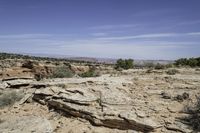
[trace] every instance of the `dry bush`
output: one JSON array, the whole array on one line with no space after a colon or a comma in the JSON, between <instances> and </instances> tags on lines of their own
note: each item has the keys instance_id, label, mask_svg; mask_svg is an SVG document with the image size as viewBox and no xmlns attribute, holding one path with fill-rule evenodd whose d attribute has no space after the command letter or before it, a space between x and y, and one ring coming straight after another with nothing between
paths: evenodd
<instances>
[{"instance_id":1,"label":"dry bush","mask_svg":"<svg viewBox=\"0 0 200 133\"><path fill-rule=\"evenodd\" d=\"M157 63L154 68L154 69L158 70L163 69L165 69L165 65L158 63Z\"/></svg>"},{"instance_id":2,"label":"dry bush","mask_svg":"<svg viewBox=\"0 0 200 133\"><path fill-rule=\"evenodd\" d=\"M9 91L2 93L0 96L0 108L7 106L11 106L12 105L16 102L20 100L24 97L24 93L21 91Z\"/></svg>"},{"instance_id":3,"label":"dry bush","mask_svg":"<svg viewBox=\"0 0 200 133\"><path fill-rule=\"evenodd\" d=\"M90 68L90 70L81 74L78 75L81 77L97 77L101 75L99 74L101 73L97 72L96 68Z\"/></svg>"},{"instance_id":4,"label":"dry bush","mask_svg":"<svg viewBox=\"0 0 200 133\"><path fill-rule=\"evenodd\" d=\"M170 69L165 72L169 75L174 75L180 72L176 69Z\"/></svg>"},{"instance_id":5,"label":"dry bush","mask_svg":"<svg viewBox=\"0 0 200 133\"><path fill-rule=\"evenodd\" d=\"M33 69L35 67L33 66L38 66L40 64L37 62L29 60L25 60L25 61L22 65L23 68Z\"/></svg>"},{"instance_id":6,"label":"dry bush","mask_svg":"<svg viewBox=\"0 0 200 133\"><path fill-rule=\"evenodd\" d=\"M198 96L197 99L197 101L195 105L193 106L189 106L185 107L185 111L190 115L188 116L180 119L184 122L182 123L184 123L192 127L194 131L200 132L200 96Z\"/></svg>"},{"instance_id":7,"label":"dry bush","mask_svg":"<svg viewBox=\"0 0 200 133\"><path fill-rule=\"evenodd\" d=\"M50 74L50 78L70 78L74 76L74 72L71 71L73 70L71 70L67 67L63 67L65 66L61 67L57 67L53 72L51 76Z\"/></svg>"}]
</instances>

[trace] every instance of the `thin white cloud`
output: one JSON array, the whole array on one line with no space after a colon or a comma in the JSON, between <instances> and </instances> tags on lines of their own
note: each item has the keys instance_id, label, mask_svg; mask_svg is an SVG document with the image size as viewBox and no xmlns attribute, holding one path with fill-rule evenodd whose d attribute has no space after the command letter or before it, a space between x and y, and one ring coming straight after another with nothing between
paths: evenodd
<instances>
[{"instance_id":1,"label":"thin white cloud","mask_svg":"<svg viewBox=\"0 0 200 133\"><path fill-rule=\"evenodd\" d=\"M104 36L109 35L107 33L99 32L95 33L90 34L93 36L98 36L96 37L100 36Z\"/></svg>"},{"instance_id":2,"label":"thin white cloud","mask_svg":"<svg viewBox=\"0 0 200 133\"><path fill-rule=\"evenodd\" d=\"M194 21L190 21L180 22L179 25L189 25L200 24L200 20L192 20Z\"/></svg>"},{"instance_id":3,"label":"thin white cloud","mask_svg":"<svg viewBox=\"0 0 200 133\"><path fill-rule=\"evenodd\" d=\"M34 38L49 37L54 36L50 34L11 34L9 35L0 35L0 38L3 39L13 39L11 38L16 39L21 39Z\"/></svg>"},{"instance_id":4,"label":"thin white cloud","mask_svg":"<svg viewBox=\"0 0 200 133\"><path fill-rule=\"evenodd\" d=\"M192 33L188 33L188 35L195 36L199 36L200 34L200 32L190 32Z\"/></svg>"},{"instance_id":5,"label":"thin white cloud","mask_svg":"<svg viewBox=\"0 0 200 133\"><path fill-rule=\"evenodd\" d=\"M141 24L119 24L117 25L103 25L90 27L89 29L100 30L109 30L114 29L127 28L136 27L140 25Z\"/></svg>"},{"instance_id":6,"label":"thin white cloud","mask_svg":"<svg viewBox=\"0 0 200 133\"><path fill-rule=\"evenodd\" d=\"M130 36L122 36L106 37L100 37L96 39L103 40L123 40L138 39L142 39L157 38L163 38L170 37L185 36L195 36L200 35L200 32L193 32L189 33L163 33L149 34L145 34Z\"/></svg>"},{"instance_id":7,"label":"thin white cloud","mask_svg":"<svg viewBox=\"0 0 200 133\"><path fill-rule=\"evenodd\" d=\"M75 39L70 41L68 40L59 40L61 41L56 40L30 39L26 40L14 40L8 41L3 43L1 39L0 42L1 50L8 51L26 52L31 53L40 53L59 54L77 56L93 57L97 57L124 58L129 58L152 59L172 59L178 56L189 56L189 54L196 55L197 57L198 53L193 52L188 54L184 51L179 53L176 53L178 48L181 51L185 49L193 48L194 49L198 49L198 47L197 42L185 42L155 41L145 41L141 40L125 42L117 41L108 41L93 39L77 40ZM182 54L184 55L179 55Z\"/></svg>"},{"instance_id":8,"label":"thin white cloud","mask_svg":"<svg viewBox=\"0 0 200 133\"><path fill-rule=\"evenodd\" d=\"M77 41L68 43L67 42L63 45L58 48L59 49L64 51L68 51L67 53L71 55L76 54L76 56L83 56L98 57L125 58L132 58L151 59L172 59L177 56L176 55L177 49L182 50L190 48L197 48L198 46L196 42L181 42L153 41L138 41L127 43L117 42L106 42L102 44L102 42L98 40L82 40ZM194 55L198 53L193 53ZM183 54L184 52L180 53Z\"/></svg>"},{"instance_id":9,"label":"thin white cloud","mask_svg":"<svg viewBox=\"0 0 200 133\"><path fill-rule=\"evenodd\" d=\"M155 38L170 37L176 36L179 34L175 33L159 33L157 34L145 34L139 35L129 36L125 36L111 37L105 37L99 38L97 39L104 40L120 40L135 39L139 39L143 38L141 39L148 38Z\"/></svg>"}]
</instances>

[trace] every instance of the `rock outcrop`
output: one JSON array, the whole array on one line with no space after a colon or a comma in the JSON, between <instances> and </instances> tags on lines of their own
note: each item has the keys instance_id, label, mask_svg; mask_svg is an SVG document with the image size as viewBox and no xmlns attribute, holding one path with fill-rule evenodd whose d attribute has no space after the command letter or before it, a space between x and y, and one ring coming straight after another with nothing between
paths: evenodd
<instances>
[{"instance_id":1,"label":"rock outcrop","mask_svg":"<svg viewBox=\"0 0 200 133\"><path fill-rule=\"evenodd\" d=\"M42 89L36 91L33 98L37 101L43 100L50 107L61 110L71 115L76 117L80 117L89 120L93 125L100 126L105 126L105 127L121 129L126 130L130 129L135 130L146 132L152 131L161 126L156 122L149 118L142 118L137 116L134 108L134 104L131 98L117 89L108 87L104 88L94 88L96 89L88 88L75 88L61 89L54 87Z\"/></svg>"}]
</instances>

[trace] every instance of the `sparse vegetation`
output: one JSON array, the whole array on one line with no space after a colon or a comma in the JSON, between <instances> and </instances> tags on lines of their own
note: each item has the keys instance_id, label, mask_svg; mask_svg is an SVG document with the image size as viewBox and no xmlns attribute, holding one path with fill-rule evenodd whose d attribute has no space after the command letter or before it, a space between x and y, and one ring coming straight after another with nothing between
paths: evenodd
<instances>
[{"instance_id":1,"label":"sparse vegetation","mask_svg":"<svg viewBox=\"0 0 200 133\"><path fill-rule=\"evenodd\" d=\"M61 66L63 67L58 67L54 70L52 76L51 74L50 78L70 78L74 76L74 72L71 72L73 71L68 68L69 67Z\"/></svg>"},{"instance_id":2,"label":"sparse vegetation","mask_svg":"<svg viewBox=\"0 0 200 133\"><path fill-rule=\"evenodd\" d=\"M94 67L92 68L90 68L90 70L81 74L78 75L81 77L97 77L101 75L96 71L96 69Z\"/></svg>"},{"instance_id":3,"label":"sparse vegetation","mask_svg":"<svg viewBox=\"0 0 200 133\"><path fill-rule=\"evenodd\" d=\"M7 106L11 106L12 105L16 102L22 99L24 95L21 91L17 92L18 91L7 91L9 92L5 92L0 95L0 108Z\"/></svg>"},{"instance_id":4,"label":"sparse vegetation","mask_svg":"<svg viewBox=\"0 0 200 133\"><path fill-rule=\"evenodd\" d=\"M22 64L22 67L30 69L33 69L34 65L34 62L33 62L29 60L26 61L26 62Z\"/></svg>"},{"instance_id":5,"label":"sparse vegetation","mask_svg":"<svg viewBox=\"0 0 200 133\"><path fill-rule=\"evenodd\" d=\"M115 69L117 69L117 70L121 68L126 70L129 69L133 68L134 65L133 64L134 60L130 59L124 59L126 60L120 59L118 59L116 65L115 64Z\"/></svg>"},{"instance_id":6,"label":"sparse vegetation","mask_svg":"<svg viewBox=\"0 0 200 133\"><path fill-rule=\"evenodd\" d=\"M182 58L175 61L175 65L178 66L185 66L196 67L200 67L200 57L196 58L192 58L186 59L188 58Z\"/></svg>"},{"instance_id":7,"label":"sparse vegetation","mask_svg":"<svg viewBox=\"0 0 200 133\"><path fill-rule=\"evenodd\" d=\"M185 111L186 110L188 114L191 114L187 117L182 118L182 119L184 122L185 123L192 127L194 131L195 131L199 132L200 130L200 97L197 97L197 101L195 105L192 107L190 106L186 107Z\"/></svg>"},{"instance_id":8,"label":"sparse vegetation","mask_svg":"<svg viewBox=\"0 0 200 133\"><path fill-rule=\"evenodd\" d=\"M179 71L176 69L170 69L165 72L169 75L174 75L178 73Z\"/></svg>"},{"instance_id":9,"label":"sparse vegetation","mask_svg":"<svg viewBox=\"0 0 200 133\"><path fill-rule=\"evenodd\" d=\"M166 68L164 67L166 66L159 63L157 63L154 68L158 70Z\"/></svg>"},{"instance_id":10,"label":"sparse vegetation","mask_svg":"<svg viewBox=\"0 0 200 133\"><path fill-rule=\"evenodd\" d=\"M66 64L73 62L76 63L85 63L85 64L87 63L92 64L90 63L97 64L103 64L98 62L93 61L89 61L79 60L74 59L60 58L43 57L33 56L25 55L21 54L5 53L0 53L0 60L11 59L20 59L31 60L40 61L44 61L48 63L53 62L59 62L61 61L65 63ZM113 65L111 64L106 64L109 65Z\"/></svg>"}]
</instances>

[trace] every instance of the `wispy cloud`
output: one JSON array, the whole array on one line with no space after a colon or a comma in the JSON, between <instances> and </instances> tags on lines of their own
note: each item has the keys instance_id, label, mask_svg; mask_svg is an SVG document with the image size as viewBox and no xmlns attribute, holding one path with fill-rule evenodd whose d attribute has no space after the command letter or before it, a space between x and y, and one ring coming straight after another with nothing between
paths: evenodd
<instances>
[{"instance_id":1,"label":"wispy cloud","mask_svg":"<svg viewBox=\"0 0 200 133\"><path fill-rule=\"evenodd\" d=\"M189 33L164 33L148 34L135 35L131 36L125 36L109 37L101 37L96 39L105 40L122 40L137 39L142 39L157 38L161 38L170 37L185 36L195 36L200 35L200 32L193 32Z\"/></svg>"},{"instance_id":2,"label":"wispy cloud","mask_svg":"<svg viewBox=\"0 0 200 133\"><path fill-rule=\"evenodd\" d=\"M188 35L195 36L199 36L200 34L200 32L190 32L192 33L188 33Z\"/></svg>"},{"instance_id":3,"label":"wispy cloud","mask_svg":"<svg viewBox=\"0 0 200 133\"><path fill-rule=\"evenodd\" d=\"M107 34L109 33L100 32L96 32L98 33L93 33L90 35L98 37L103 36L109 35Z\"/></svg>"},{"instance_id":4,"label":"wispy cloud","mask_svg":"<svg viewBox=\"0 0 200 133\"><path fill-rule=\"evenodd\" d=\"M111 37L105 37L99 38L97 39L104 40L121 40L134 39L149 38L154 38L169 37L175 36L178 34L174 33L160 33L156 34L145 34L139 35L129 36L125 36Z\"/></svg>"},{"instance_id":5,"label":"wispy cloud","mask_svg":"<svg viewBox=\"0 0 200 133\"><path fill-rule=\"evenodd\" d=\"M103 25L90 27L89 29L100 30L107 30L116 29L127 28L136 27L140 25L141 24L119 24L117 25Z\"/></svg>"},{"instance_id":6,"label":"wispy cloud","mask_svg":"<svg viewBox=\"0 0 200 133\"><path fill-rule=\"evenodd\" d=\"M77 41L68 43L67 42L63 45L59 48L67 52L72 56L74 52L78 56L87 56L98 57L125 58L130 58L151 59L174 59L175 55L175 54L179 55L184 53L186 57L187 56L197 55L197 53L191 53L185 54L185 49L193 48L197 48L199 47L196 42L186 42L160 41L137 41L126 43L117 41L115 42L105 42L103 43L99 40L82 40ZM177 51L178 48L181 52Z\"/></svg>"},{"instance_id":7,"label":"wispy cloud","mask_svg":"<svg viewBox=\"0 0 200 133\"><path fill-rule=\"evenodd\" d=\"M63 54L76 56L99 57L124 58L130 58L153 59L174 59L174 57L187 57L198 56L200 47L198 40L198 36L200 35L200 32L191 32L187 33L168 33L146 34L142 34L133 36L129 36L109 37L109 35L105 35L108 37L102 37L96 36L85 38L74 38L58 37L58 34L56 38L53 34L30 34L12 35L6 36L8 35L0 35L0 44L1 50L8 51L25 52L34 53L46 53ZM195 37L197 39L184 40L185 36ZM192 52L187 53L189 49L193 49ZM173 37L177 36L182 37L178 39ZM166 39L166 37L171 37L174 39Z\"/></svg>"},{"instance_id":8,"label":"wispy cloud","mask_svg":"<svg viewBox=\"0 0 200 133\"><path fill-rule=\"evenodd\" d=\"M54 36L51 34L11 34L7 35L0 35L0 38L3 39L13 39L11 38L16 39L21 39L34 38L49 37Z\"/></svg>"},{"instance_id":9,"label":"wispy cloud","mask_svg":"<svg viewBox=\"0 0 200 133\"><path fill-rule=\"evenodd\" d=\"M200 20L194 20L190 21L180 22L179 25L189 25L200 24Z\"/></svg>"}]
</instances>

